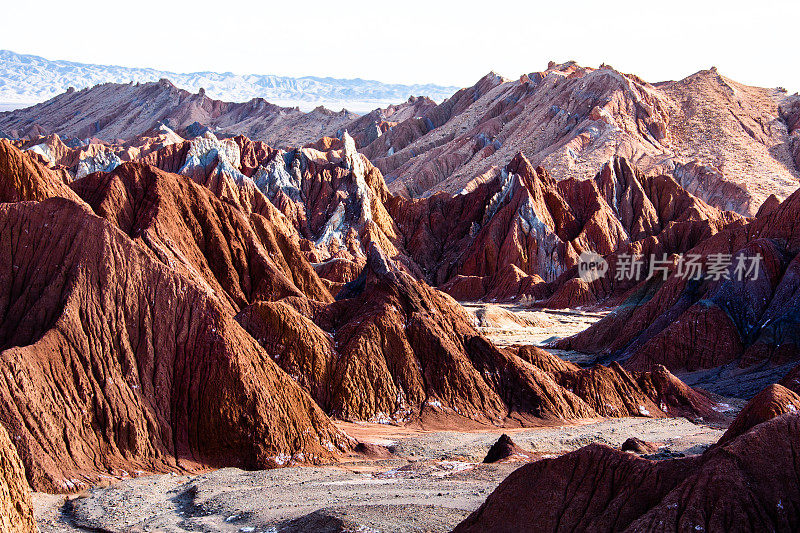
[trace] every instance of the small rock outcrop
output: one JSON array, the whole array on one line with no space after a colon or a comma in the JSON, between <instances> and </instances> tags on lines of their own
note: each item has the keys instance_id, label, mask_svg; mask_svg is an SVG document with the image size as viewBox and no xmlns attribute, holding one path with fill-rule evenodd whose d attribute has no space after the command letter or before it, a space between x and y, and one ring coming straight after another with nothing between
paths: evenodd
<instances>
[{"instance_id":1,"label":"small rock outcrop","mask_svg":"<svg viewBox=\"0 0 800 533\"><path fill-rule=\"evenodd\" d=\"M622 445L620 450L624 451L633 452L639 454L648 454L658 452L658 446L652 443L644 441L635 437L628 438Z\"/></svg>"},{"instance_id":2,"label":"small rock outcrop","mask_svg":"<svg viewBox=\"0 0 800 533\"><path fill-rule=\"evenodd\" d=\"M531 458L530 454L514 443L512 439L507 434L503 434L491 447L482 463L494 463L511 459L526 460Z\"/></svg>"}]
</instances>

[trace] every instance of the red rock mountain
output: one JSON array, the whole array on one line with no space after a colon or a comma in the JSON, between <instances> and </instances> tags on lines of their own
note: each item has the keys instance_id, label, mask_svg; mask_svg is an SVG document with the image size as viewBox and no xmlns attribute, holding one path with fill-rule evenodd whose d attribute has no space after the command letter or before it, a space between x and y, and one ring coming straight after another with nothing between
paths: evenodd
<instances>
[{"instance_id":1,"label":"red rock mountain","mask_svg":"<svg viewBox=\"0 0 800 533\"><path fill-rule=\"evenodd\" d=\"M727 366L734 382L745 383L734 377L744 369L761 372L768 370L773 374L772 381L777 381L797 363L799 350L797 289L800 276L800 236L796 222L800 208L800 193L796 193L779 205L768 209L746 225L735 224L702 241L689 252L702 258L704 280L688 280L676 275L674 266L667 282L656 279L641 282L628 292L622 304L614 312L582 333L559 342L560 347L605 354L607 358L623 361L627 369L648 368L654 364L662 364L674 371L691 371ZM714 254L726 254L731 256L726 272L731 279L714 279L708 273L709 258ZM762 256L757 279L752 275L736 276L737 257L748 258ZM747 395L756 393L745 387L740 393Z\"/></svg>"},{"instance_id":2,"label":"red rock mountain","mask_svg":"<svg viewBox=\"0 0 800 533\"><path fill-rule=\"evenodd\" d=\"M217 217L203 211L205 230L194 226L183 234L158 220L159 203L170 201L164 189L175 183L157 176L135 176L137 167L124 167L105 184L121 194L111 223L95 215L84 203L57 196L38 202L0 203L2 238L0 342L4 380L0 387L0 418L13 436L33 489L59 492L74 490L102 475L229 465L260 467L296 462L330 462L336 450L349 448L349 439L333 427L328 418L233 319L230 299L238 295L232 281L229 295L212 282L232 272L229 268L210 268L202 275L203 257L185 233L204 238L234 230L229 224L244 215L226 208L203 187L189 192L185 203L218 208ZM43 181L39 175L23 174L23 180ZM267 253L255 249L253 263L261 258ZM37 187L18 187L17 194ZM147 197L143 188L160 193ZM252 275L260 273L251 263ZM183 224L197 221L183 218Z\"/></svg>"},{"instance_id":3,"label":"red rock mountain","mask_svg":"<svg viewBox=\"0 0 800 533\"><path fill-rule=\"evenodd\" d=\"M794 446L800 436L800 414L793 413L771 418L767 417L737 436L726 438L700 456L660 461L647 460L597 443L558 458L541 460L521 467L509 476L487 499L484 504L455 529L455 533L478 532L588 531L796 531L800 525L800 460ZM762 398L757 396L739 417L749 418Z\"/></svg>"},{"instance_id":4,"label":"red rock mountain","mask_svg":"<svg viewBox=\"0 0 800 533\"><path fill-rule=\"evenodd\" d=\"M499 177L478 186L470 192L452 197L442 194L415 201L389 195L385 203L401 237L393 243L399 254L411 259L428 282L439 286L459 299L507 299L528 296L540 299L548 297L561 285L543 283L555 280L575 266L581 252L590 250L608 253L618 250L671 253L684 251L725 226L743 220L740 216L712 208L684 190L673 180L665 176L651 178L643 176L621 158L610 163L592 180L555 180L541 169L536 169L519 153ZM582 302L573 297L569 300L575 305ZM596 295L589 294L593 303Z\"/></svg>"},{"instance_id":5,"label":"red rock mountain","mask_svg":"<svg viewBox=\"0 0 800 533\"><path fill-rule=\"evenodd\" d=\"M532 425L599 416L681 416L715 418L715 403L688 388L661 368L631 374L617 366L580 370L536 349L500 350L479 335L467 313L449 297L414 277L415 262L393 245L403 243L402 234L384 206L390 199L379 172L357 153L348 136L343 149L323 153L308 149L294 159L246 138L222 139L209 135L158 149L147 157L184 175L168 172L140 162L124 163L110 172L95 172L66 185L59 174L32 155L3 141L4 190L12 202L0 204L0 288L0 347L5 379L0 385L0 419L11 433L34 490L72 492L102 476L227 466L260 468L290 463L327 462L352 441L334 428L327 415L353 420L412 422L439 427L487 424ZM259 172L273 161L297 161L303 179L298 206L318 205L341 218L304 218L288 207L295 197L284 180L271 198L261 193Z\"/></svg>"},{"instance_id":6,"label":"red rock mountain","mask_svg":"<svg viewBox=\"0 0 800 533\"><path fill-rule=\"evenodd\" d=\"M536 166L541 166L557 178L594 176L613 156L623 156L647 174L667 174L704 201L719 208L751 216L771 193L783 199L798 187L798 168L793 161L792 126L787 124L792 116L792 98L781 91L745 86L722 76L713 68L677 81L652 84L604 65L597 70L570 63L559 65L551 63L545 71L523 75L517 80L506 80L493 73L421 115L402 122L361 149L384 174L391 191L413 197L426 196L441 190L455 195L479 176L504 167L520 151Z\"/></svg>"},{"instance_id":7,"label":"red rock mountain","mask_svg":"<svg viewBox=\"0 0 800 533\"><path fill-rule=\"evenodd\" d=\"M325 306L291 298L272 303L259 302L244 310L236 317L290 375L296 378L327 412L344 419L407 422L419 419L424 423L486 424L522 425L595 416L682 416L715 418L714 403L680 383L665 370L630 374L618 367L581 370L569 364L563 373L549 371L558 359L543 351L536 360L529 356L530 347L521 355L494 347L479 335L464 311L445 295L419 282L385 258L376 245L370 247L365 271L338 294L336 302Z\"/></svg>"},{"instance_id":8,"label":"red rock mountain","mask_svg":"<svg viewBox=\"0 0 800 533\"><path fill-rule=\"evenodd\" d=\"M11 136L32 138L53 133L71 137L131 141L164 123L189 139L210 130L221 136L243 135L282 148L313 143L323 136L340 137L348 130L364 154L383 172L392 192L412 197L428 196L440 190L455 194L497 174L518 152L559 180L570 177L582 179L595 174L615 156L624 157L647 175L668 175L693 194L715 207L752 216L772 193L782 200L798 187L798 98L778 89L763 89L735 83L712 68L680 80L652 84L604 65L595 70L570 63L559 65L551 63L545 71L530 73L512 82L492 73L438 105L423 97L358 117L346 112L336 113L320 108L305 114L294 108L280 108L260 99L236 104L218 101L177 89L168 80L143 84L106 84L79 91L70 91L31 108L0 115L0 130Z\"/></svg>"},{"instance_id":9,"label":"red rock mountain","mask_svg":"<svg viewBox=\"0 0 800 533\"><path fill-rule=\"evenodd\" d=\"M523 297L549 298L561 285L548 285L575 265L581 252L589 250L607 254L620 250L660 253L683 252L727 225L742 222L742 217L730 212L721 212L689 193L668 176L646 177L620 158L612 161L592 180L556 180L542 169L536 169L519 153L500 175L475 187L472 191L454 197L443 194L420 200L409 200L389 193L380 172L356 152L353 138L294 151L276 151L243 138L221 140L209 134L191 142L162 149L145 158L166 170L185 174L219 192L218 175L241 188L258 189L289 219L302 237L310 260L319 264L318 271L333 283L350 282L364 264L365 252L372 242L407 271L461 299L509 299ZM588 303L603 296L583 290Z\"/></svg>"},{"instance_id":10,"label":"red rock mountain","mask_svg":"<svg viewBox=\"0 0 800 533\"><path fill-rule=\"evenodd\" d=\"M107 141L126 140L138 137L163 123L180 132L196 124L232 135L243 134L255 139L283 146L297 146L314 141L326 135L334 135L359 116L346 111L333 112L321 107L305 114L297 108L282 108L259 98L241 104L210 99L203 93L193 94L178 88L166 79L158 82L121 84L108 83L78 91L68 91L44 103L0 115L0 130L13 137L29 137L56 133L62 136L83 139L94 137Z\"/></svg>"}]
</instances>

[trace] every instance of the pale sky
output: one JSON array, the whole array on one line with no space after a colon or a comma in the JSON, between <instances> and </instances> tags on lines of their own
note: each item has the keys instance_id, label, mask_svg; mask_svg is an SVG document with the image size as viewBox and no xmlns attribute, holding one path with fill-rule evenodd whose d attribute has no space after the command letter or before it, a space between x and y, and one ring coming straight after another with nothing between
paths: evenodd
<instances>
[{"instance_id":1,"label":"pale sky","mask_svg":"<svg viewBox=\"0 0 800 533\"><path fill-rule=\"evenodd\" d=\"M597 67L603 62L652 82L681 78L714 65L725 76L744 83L769 87L784 86L791 92L800 91L797 30L800 19L800 2L795 0L721 1L605 1L515 2L499 0L448 2L432 0L413 2L285 0L277 3L242 0L192 1L148 0L120 3L91 0L80 2L41 0L34 2L3 2L0 48L57 59L135 67L150 67L178 72L211 71L299 76L308 75L373 79L389 82L469 86L491 69L510 78L545 68L549 60L560 62L572 59L585 66Z\"/></svg>"}]
</instances>

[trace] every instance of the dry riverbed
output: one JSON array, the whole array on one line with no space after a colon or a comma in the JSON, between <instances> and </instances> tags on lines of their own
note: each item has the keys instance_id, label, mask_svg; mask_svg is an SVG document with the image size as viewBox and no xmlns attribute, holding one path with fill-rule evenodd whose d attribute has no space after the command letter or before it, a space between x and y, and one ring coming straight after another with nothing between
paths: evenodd
<instances>
[{"instance_id":1,"label":"dry riverbed","mask_svg":"<svg viewBox=\"0 0 800 533\"><path fill-rule=\"evenodd\" d=\"M158 475L117 482L109 487L92 489L88 494L65 502L64 497L36 494L34 500L41 533L60 531L218 531L229 532L370 531L383 532L408 531L448 531L482 503L489 493L521 463L481 464L482 458L504 430L469 431L424 431L385 425L341 423L340 427L361 441L387 446L395 454L389 459L372 460L352 457L349 461L332 467L291 467L266 471L249 472L229 468L194 476ZM594 421L572 426L507 430L517 444L534 453L537 458L556 456L598 441L618 448L629 436L657 443L670 452L690 454L699 453L720 437L722 431L680 419L625 418Z\"/></svg>"},{"instance_id":2,"label":"dry riverbed","mask_svg":"<svg viewBox=\"0 0 800 533\"><path fill-rule=\"evenodd\" d=\"M474 317L477 327L481 333L498 346L533 344L540 345L562 338L570 336L584 330L607 314L609 310L555 309L533 309L513 304L504 304L461 302L462 306Z\"/></svg>"}]
</instances>

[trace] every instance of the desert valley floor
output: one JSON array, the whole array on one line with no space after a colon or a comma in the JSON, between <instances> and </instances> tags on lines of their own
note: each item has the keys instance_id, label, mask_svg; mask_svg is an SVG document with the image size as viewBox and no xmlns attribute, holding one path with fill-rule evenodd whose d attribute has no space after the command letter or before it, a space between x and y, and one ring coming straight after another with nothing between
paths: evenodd
<instances>
[{"instance_id":1,"label":"desert valley floor","mask_svg":"<svg viewBox=\"0 0 800 533\"><path fill-rule=\"evenodd\" d=\"M630 418L588 419L579 423L537 428L442 430L417 424L409 427L370 423L337 422L338 427L367 446L337 465L326 467L299 466L263 471L249 471L227 468L196 475L158 475L111 482L69 498L35 492L33 501L41 532L119 532L158 531L287 532L449 532L475 510L501 481L524 462L561 455L598 442L618 449L629 437L656 444L659 449L647 455L656 460L700 454L721 438L725 430L718 424L695 423L683 418ZM465 308L479 319L481 332L497 344L538 344L581 331L606 313L601 311L525 309L517 305L464 303ZM492 463L483 462L490 448L504 432L526 453ZM746 402L733 398L718 397L718 410L734 417ZM587 354L560 353L569 360L588 362Z\"/></svg>"}]
</instances>

